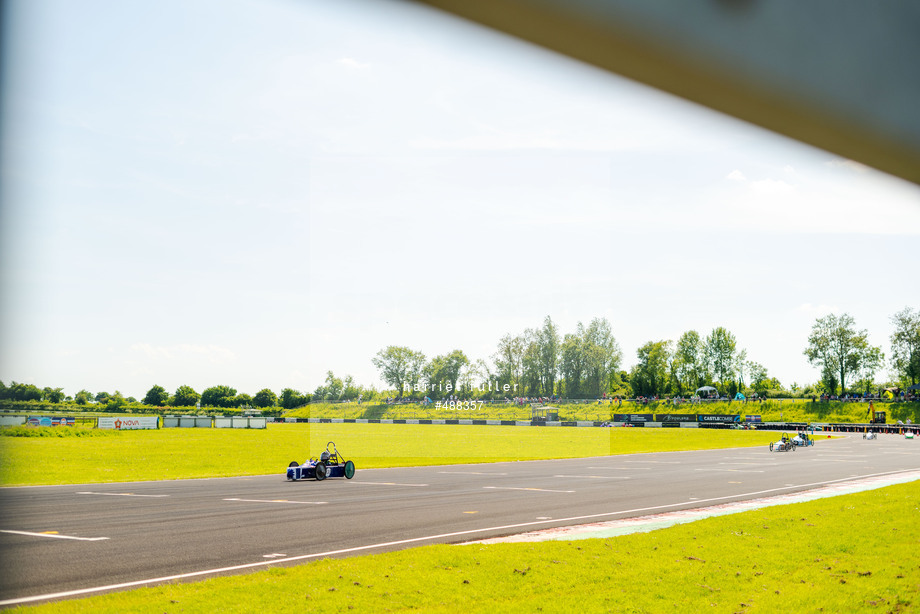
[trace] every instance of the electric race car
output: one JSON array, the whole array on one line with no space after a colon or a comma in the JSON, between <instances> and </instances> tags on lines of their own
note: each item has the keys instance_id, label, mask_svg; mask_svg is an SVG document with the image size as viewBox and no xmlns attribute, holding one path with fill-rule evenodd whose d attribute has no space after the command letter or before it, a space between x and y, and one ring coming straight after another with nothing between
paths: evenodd
<instances>
[{"instance_id":1,"label":"electric race car","mask_svg":"<svg viewBox=\"0 0 920 614\"><path fill-rule=\"evenodd\" d=\"M784 433L781 440L776 442L772 442L768 445L771 452L777 451L781 452L794 451L796 448L796 444L792 443L794 442L788 438Z\"/></svg>"},{"instance_id":2,"label":"electric race car","mask_svg":"<svg viewBox=\"0 0 920 614\"><path fill-rule=\"evenodd\" d=\"M355 465L353 461L343 459L338 452L334 442L328 442L326 448L321 454L319 460L312 457L302 464L292 461L288 466L286 475L288 480L293 481L312 478L320 482L328 477L344 477L349 480L355 476Z\"/></svg>"}]
</instances>

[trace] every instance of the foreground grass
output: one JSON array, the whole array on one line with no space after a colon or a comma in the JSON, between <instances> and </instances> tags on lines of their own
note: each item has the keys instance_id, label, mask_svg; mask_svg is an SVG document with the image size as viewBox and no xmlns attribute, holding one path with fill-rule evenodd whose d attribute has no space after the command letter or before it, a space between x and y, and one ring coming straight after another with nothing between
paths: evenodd
<instances>
[{"instance_id":1,"label":"foreground grass","mask_svg":"<svg viewBox=\"0 0 920 614\"><path fill-rule=\"evenodd\" d=\"M371 612L421 610L428 612L757 612L780 611L899 612L915 610L920 602L920 483L914 482L873 491L707 519L654 532L604 539L526 544L431 546L385 554L319 562L190 584L168 585L18 610L32 612L274 612Z\"/></svg>"},{"instance_id":2,"label":"foreground grass","mask_svg":"<svg viewBox=\"0 0 920 614\"><path fill-rule=\"evenodd\" d=\"M0 485L90 483L214 477L283 473L289 462L318 455L328 441L335 441L341 453L361 468L450 464L477 462L583 457L642 452L691 450L766 445L778 435L770 432L697 429L633 429L357 424L274 424L263 430L233 429L165 429L153 431L108 432L104 437L0 437ZM48 471L49 464L58 463L65 458L69 471Z\"/></svg>"}]
</instances>

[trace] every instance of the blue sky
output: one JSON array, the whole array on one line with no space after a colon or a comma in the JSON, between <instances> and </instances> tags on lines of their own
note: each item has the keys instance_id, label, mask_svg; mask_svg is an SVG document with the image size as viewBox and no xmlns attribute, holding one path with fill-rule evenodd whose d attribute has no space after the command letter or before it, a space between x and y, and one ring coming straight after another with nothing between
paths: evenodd
<instances>
[{"instance_id":1,"label":"blue sky","mask_svg":"<svg viewBox=\"0 0 920 614\"><path fill-rule=\"evenodd\" d=\"M565 333L597 316L609 319L629 367L644 342L725 325L749 354L785 384L818 379L801 354L812 323L820 314L849 312L887 354L890 316L906 306L920 307L920 289L915 280L920 214L920 188L525 43L411 4L384 1L158 2L32 0L11 3L4 92L0 379L141 396L155 383L169 389L227 384L251 395L262 388L313 390L330 371L380 385L371 357L385 345L407 345L432 356L460 348L473 359L490 357L500 336L540 325L549 314Z\"/></svg>"}]
</instances>

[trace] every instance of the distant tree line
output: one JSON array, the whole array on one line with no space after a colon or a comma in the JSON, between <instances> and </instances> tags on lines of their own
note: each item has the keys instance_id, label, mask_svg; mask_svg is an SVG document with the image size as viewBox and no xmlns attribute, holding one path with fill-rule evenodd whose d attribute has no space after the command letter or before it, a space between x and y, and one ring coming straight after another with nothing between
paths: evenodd
<instances>
[{"instance_id":1,"label":"distant tree line","mask_svg":"<svg viewBox=\"0 0 920 614\"><path fill-rule=\"evenodd\" d=\"M623 356L608 320L596 317L586 326L579 322L574 332L563 335L548 315L540 328L529 328L518 334L506 334L499 340L490 360L472 360L459 348L429 359L423 353L404 346L389 346L379 351L371 360L391 390L384 392L357 384L350 375L343 379L328 370L325 381L310 394L286 387L278 395L266 388L251 396L226 385L213 386L199 393L190 386L181 385L171 394L160 385L154 385L139 403L149 406L231 408L248 407L293 409L313 401L374 400L389 396L415 399L448 397L471 398L539 397L594 398L604 395L641 396L692 395L699 387L710 385L733 397L738 392L764 393L786 390L764 365L749 359L747 350L739 347L736 336L724 327L716 327L705 336L694 330L686 331L676 340L649 341L636 351L636 363L627 371L622 369ZM859 330L850 314L831 314L816 319L803 351L809 362L821 372L816 384L801 386L794 381L787 390L794 394L837 394L870 392L879 386L874 378L887 365L892 378L886 385L906 387L920 383L920 310L907 307L890 317L893 329L889 338L891 351L888 361L880 347L869 344L867 330ZM112 411L139 402L120 393L79 391L71 398L60 388L40 387L30 384L0 382L0 400L87 404L98 404Z\"/></svg>"}]
</instances>

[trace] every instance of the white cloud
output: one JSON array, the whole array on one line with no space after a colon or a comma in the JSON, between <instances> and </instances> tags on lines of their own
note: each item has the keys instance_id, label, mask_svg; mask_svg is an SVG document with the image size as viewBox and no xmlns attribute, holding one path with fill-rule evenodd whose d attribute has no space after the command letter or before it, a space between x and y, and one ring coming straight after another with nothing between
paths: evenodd
<instances>
[{"instance_id":1,"label":"white cloud","mask_svg":"<svg viewBox=\"0 0 920 614\"><path fill-rule=\"evenodd\" d=\"M762 194L780 194L789 193L795 190L793 186L781 180L769 179L753 181L751 183L751 188L755 191Z\"/></svg>"},{"instance_id":2,"label":"white cloud","mask_svg":"<svg viewBox=\"0 0 920 614\"><path fill-rule=\"evenodd\" d=\"M727 179L731 181L740 182L746 182L748 181L745 175L739 170L735 169L725 177Z\"/></svg>"},{"instance_id":3,"label":"white cloud","mask_svg":"<svg viewBox=\"0 0 920 614\"><path fill-rule=\"evenodd\" d=\"M214 345L179 344L171 346L155 346L148 343L136 343L129 348L134 352L144 354L147 358L171 361L187 360L191 358L200 359L205 359L212 363L227 363L236 359L236 355L230 349Z\"/></svg>"},{"instance_id":4,"label":"white cloud","mask_svg":"<svg viewBox=\"0 0 920 614\"><path fill-rule=\"evenodd\" d=\"M832 313L840 312L840 307L824 304L814 305L810 303L804 303L798 307L797 311L820 317Z\"/></svg>"},{"instance_id":5,"label":"white cloud","mask_svg":"<svg viewBox=\"0 0 920 614\"><path fill-rule=\"evenodd\" d=\"M370 67L372 65L369 63L362 63L352 58L342 58L338 60L337 59L337 63L343 66L353 69L365 69Z\"/></svg>"}]
</instances>

